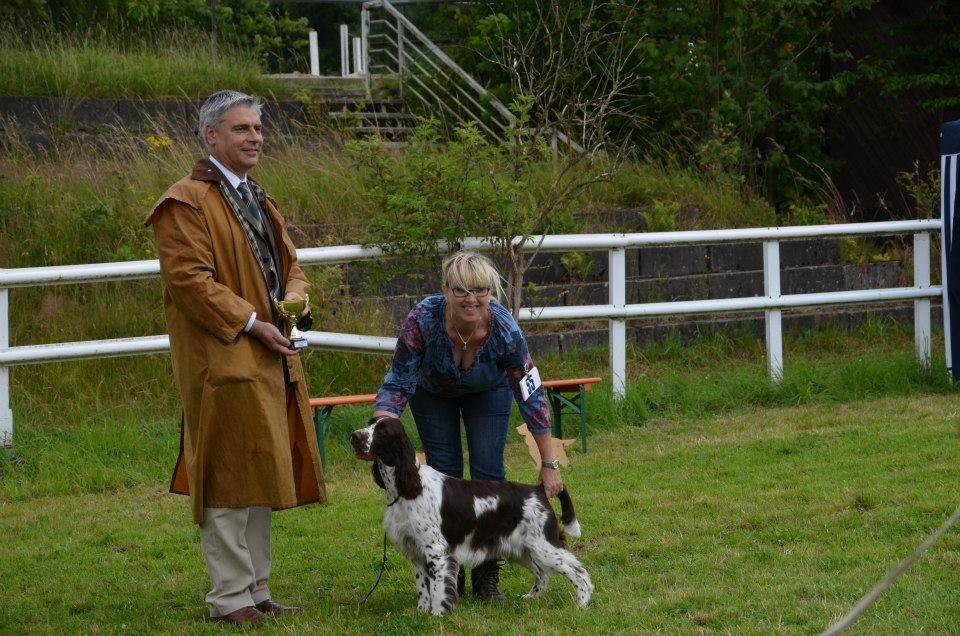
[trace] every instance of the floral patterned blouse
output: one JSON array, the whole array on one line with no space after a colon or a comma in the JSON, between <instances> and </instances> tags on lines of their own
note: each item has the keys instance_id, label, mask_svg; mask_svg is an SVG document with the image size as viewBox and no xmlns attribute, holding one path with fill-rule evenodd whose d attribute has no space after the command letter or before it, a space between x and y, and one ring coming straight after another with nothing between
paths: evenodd
<instances>
[{"instance_id":1,"label":"floral patterned blouse","mask_svg":"<svg viewBox=\"0 0 960 636\"><path fill-rule=\"evenodd\" d=\"M453 343L445 330L444 320L446 301L442 295L433 295L424 299L411 310L401 325L392 364L377 394L375 408L399 415L405 407L409 398L418 387L441 396L456 396L488 390L500 385L506 379L513 392L522 417L531 433L538 435L550 432L549 410L543 388L538 388L525 402L518 382L533 365L524 336L512 315L505 307L493 300L488 305L489 333L479 346L474 362L467 370L461 370L453 359Z\"/></svg>"}]
</instances>

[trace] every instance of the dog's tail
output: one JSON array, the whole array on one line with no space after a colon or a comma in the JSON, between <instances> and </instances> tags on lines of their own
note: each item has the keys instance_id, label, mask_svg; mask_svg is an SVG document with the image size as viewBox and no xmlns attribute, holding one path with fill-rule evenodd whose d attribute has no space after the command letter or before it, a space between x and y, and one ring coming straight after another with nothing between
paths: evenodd
<instances>
[{"instance_id":1,"label":"dog's tail","mask_svg":"<svg viewBox=\"0 0 960 636\"><path fill-rule=\"evenodd\" d=\"M581 528L576 516L570 496L566 487L557 494L561 508L561 515L560 520L567 535L577 538L581 536Z\"/></svg>"}]
</instances>

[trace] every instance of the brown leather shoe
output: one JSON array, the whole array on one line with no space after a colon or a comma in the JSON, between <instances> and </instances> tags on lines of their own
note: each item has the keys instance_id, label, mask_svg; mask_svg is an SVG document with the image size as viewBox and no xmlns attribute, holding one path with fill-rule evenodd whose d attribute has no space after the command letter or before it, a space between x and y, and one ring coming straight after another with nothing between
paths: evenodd
<instances>
[{"instance_id":1,"label":"brown leather shoe","mask_svg":"<svg viewBox=\"0 0 960 636\"><path fill-rule=\"evenodd\" d=\"M216 621L225 622L234 625L242 626L249 625L255 627L259 627L264 614L253 606L247 606L225 615L211 618L212 621Z\"/></svg>"},{"instance_id":2,"label":"brown leather shoe","mask_svg":"<svg viewBox=\"0 0 960 636\"><path fill-rule=\"evenodd\" d=\"M275 602L270 599L266 600L256 604L256 609L265 614L269 614L276 617L287 615L293 615L300 612L300 608L293 606L285 606Z\"/></svg>"}]
</instances>

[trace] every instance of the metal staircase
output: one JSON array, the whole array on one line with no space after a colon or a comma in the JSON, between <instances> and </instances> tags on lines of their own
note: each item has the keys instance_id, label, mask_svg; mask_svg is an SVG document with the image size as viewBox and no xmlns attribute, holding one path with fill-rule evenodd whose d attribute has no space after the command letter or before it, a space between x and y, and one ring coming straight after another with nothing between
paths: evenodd
<instances>
[{"instance_id":1,"label":"metal staircase","mask_svg":"<svg viewBox=\"0 0 960 636\"><path fill-rule=\"evenodd\" d=\"M361 58L354 60L352 77L362 79L368 95L372 95L376 79L395 78L399 97L410 109L420 114L434 116L448 124L460 125L472 122L492 139L501 142L517 132L517 118L509 109L450 58L388 0L370 0L361 6L361 36L352 48ZM559 131L548 130L554 150L561 143L578 152L584 152L578 144ZM415 119L410 115L389 121L396 123L386 129L407 134ZM346 33L342 31L341 55L348 56L350 48L346 43ZM383 121L383 117L365 119L371 123ZM342 69L352 68L344 56ZM360 126L362 130L376 126Z\"/></svg>"}]
</instances>

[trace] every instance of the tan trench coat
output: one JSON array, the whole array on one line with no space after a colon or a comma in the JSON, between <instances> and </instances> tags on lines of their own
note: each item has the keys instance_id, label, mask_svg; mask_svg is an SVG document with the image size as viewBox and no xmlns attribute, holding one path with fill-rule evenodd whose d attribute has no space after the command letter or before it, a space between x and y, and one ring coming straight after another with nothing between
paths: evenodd
<instances>
[{"instance_id":1,"label":"tan trench coat","mask_svg":"<svg viewBox=\"0 0 960 636\"><path fill-rule=\"evenodd\" d=\"M239 507L260 506L280 509L326 500L315 431L312 426L307 387L300 360L271 353L257 339L242 332L253 310L261 320L272 315L265 281L242 226L218 190L220 172L205 158L198 163L191 174L173 185L156 203L145 223L154 227L160 261L164 306L170 338L173 373L183 404L181 447L170 491L190 495L194 522L202 523L204 507ZM281 278L286 281L285 291L304 294L309 286L274 201L268 197L268 217L278 242Z\"/></svg>"}]
</instances>

